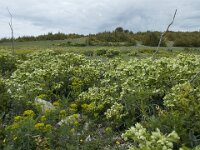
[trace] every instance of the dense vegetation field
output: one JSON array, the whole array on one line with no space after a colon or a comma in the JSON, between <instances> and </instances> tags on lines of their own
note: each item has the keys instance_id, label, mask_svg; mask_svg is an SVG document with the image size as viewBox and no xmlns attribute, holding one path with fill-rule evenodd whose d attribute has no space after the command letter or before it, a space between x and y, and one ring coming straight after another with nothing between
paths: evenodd
<instances>
[{"instance_id":1,"label":"dense vegetation field","mask_svg":"<svg viewBox=\"0 0 200 150\"><path fill-rule=\"evenodd\" d=\"M62 45L65 41L33 41L31 42L15 42L15 54L11 54L10 43L1 43L0 48L0 132L0 149L8 150L13 149L25 150L30 149L46 149L95 150L100 149L109 150L113 149L148 150L179 150L200 149L200 76L199 78L200 65L199 48L160 48L157 54L154 47L136 46L90 46L78 47Z\"/></svg>"}]
</instances>

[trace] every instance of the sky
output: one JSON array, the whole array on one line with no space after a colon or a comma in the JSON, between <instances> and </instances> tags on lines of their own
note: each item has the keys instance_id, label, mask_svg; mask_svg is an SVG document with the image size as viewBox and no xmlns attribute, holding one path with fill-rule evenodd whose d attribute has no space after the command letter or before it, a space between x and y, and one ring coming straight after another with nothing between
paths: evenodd
<instances>
[{"instance_id":1,"label":"sky","mask_svg":"<svg viewBox=\"0 0 200 150\"><path fill-rule=\"evenodd\" d=\"M14 35L15 37L27 35L41 35L49 32L56 33L56 32L86 34L95 33L105 31L111 31L118 27L130 30L134 32L145 31L164 31L172 19L176 9L178 9L174 24L169 29L173 31L200 31L200 0L98 0L27 0L0 0L0 38L4 37L8 37L11 35L9 25L10 17L7 9L8 7L13 16L13 21Z\"/></svg>"}]
</instances>

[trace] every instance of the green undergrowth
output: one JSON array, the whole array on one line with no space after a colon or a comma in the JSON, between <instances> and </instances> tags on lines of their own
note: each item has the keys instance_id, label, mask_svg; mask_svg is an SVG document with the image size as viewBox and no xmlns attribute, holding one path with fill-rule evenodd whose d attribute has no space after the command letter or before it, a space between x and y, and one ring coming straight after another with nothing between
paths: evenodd
<instances>
[{"instance_id":1,"label":"green undergrowth","mask_svg":"<svg viewBox=\"0 0 200 150\"><path fill-rule=\"evenodd\" d=\"M200 107L200 79L198 75L200 64L200 59L198 55L190 54L177 54L172 57L163 57L159 58L149 57L131 57L124 59L123 54L130 54L129 50L123 53L115 49L100 49L81 54L49 50L45 50L29 53L23 55L19 54L14 55L7 53L0 53L1 70L0 89L1 104L0 109L0 144L2 149L81 149L85 150L92 149L104 149L157 150L180 149L184 150L193 149L198 149L200 144L199 136L200 134L200 115L199 111ZM138 50L138 53L149 54L153 52L152 50ZM38 99L48 103L48 107L38 103ZM158 54L166 54L162 49Z\"/></svg>"}]
</instances>

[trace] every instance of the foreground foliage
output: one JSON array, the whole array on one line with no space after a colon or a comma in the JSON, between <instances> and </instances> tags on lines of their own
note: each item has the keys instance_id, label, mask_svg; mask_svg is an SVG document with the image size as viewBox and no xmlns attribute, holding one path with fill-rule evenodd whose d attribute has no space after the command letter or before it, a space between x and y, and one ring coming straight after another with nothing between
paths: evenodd
<instances>
[{"instance_id":1,"label":"foreground foliage","mask_svg":"<svg viewBox=\"0 0 200 150\"><path fill-rule=\"evenodd\" d=\"M91 59L81 55L69 53L60 54L60 53L49 50L31 54L27 54L24 60L18 59L13 65L17 68L11 72L11 77L5 77L0 80L1 102L1 122L0 130L1 134L0 141L5 149L112 149L141 149L148 150L159 149L190 149L194 148L198 149L200 130L200 115L199 111L200 105L199 77L192 78L199 72L200 64L199 56L195 55L179 55L173 58L166 58L154 59L150 58L142 59L133 58L128 61L122 60L121 58L99 59ZM43 106L49 104L47 108Z\"/></svg>"},{"instance_id":2,"label":"foreground foliage","mask_svg":"<svg viewBox=\"0 0 200 150\"><path fill-rule=\"evenodd\" d=\"M156 150L160 150L160 149L164 150L173 149L173 143L178 141L179 139L179 138L176 132L173 131L173 132L167 135L163 135L158 128L153 132L150 135L146 130L146 128L143 128L138 122L135 127L132 127L123 134L122 135L126 142L129 139L133 140L138 146L132 146L129 148L130 150L141 149L152 150L152 149Z\"/></svg>"}]
</instances>

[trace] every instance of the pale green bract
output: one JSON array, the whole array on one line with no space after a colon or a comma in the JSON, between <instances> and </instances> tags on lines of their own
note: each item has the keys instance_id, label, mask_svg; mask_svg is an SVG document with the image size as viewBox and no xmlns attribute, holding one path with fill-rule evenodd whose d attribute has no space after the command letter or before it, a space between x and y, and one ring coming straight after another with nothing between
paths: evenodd
<instances>
[{"instance_id":1,"label":"pale green bract","mask_svg":"<svg viewBox=\"0 0 200 150\"><path fill-rule=\"evenodd\" d=\"M118 104L116 101L111 107L111 108L106 111L105 114L107 119L114 119L116 121L121 120L126 114L123 113L124 108L122 104Z\"/></svg>"},{"instance_id":2,"label":"pale green bract","mask_svg":"<svg viewBox=\"0 0 200 150\"><path fill-rule=\"evenodd\" d=\"M159 129L156 129L156 131L150 133L140 124L138 123L134 126L136 127L131 127L130 129L126 130L126 132L122 134L122 138L126 141L129 139L133 141L133 143L129 148L129 150L140 150L138 149L145 150L172 150L173 148L173 143L178 142L178 141L180 138L175 131L174 131L167 135L165 135L162 133L161 133Z\"/></svg>"}]
</instances>

